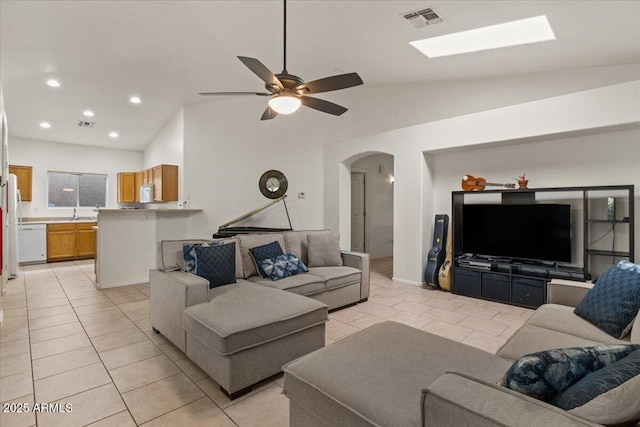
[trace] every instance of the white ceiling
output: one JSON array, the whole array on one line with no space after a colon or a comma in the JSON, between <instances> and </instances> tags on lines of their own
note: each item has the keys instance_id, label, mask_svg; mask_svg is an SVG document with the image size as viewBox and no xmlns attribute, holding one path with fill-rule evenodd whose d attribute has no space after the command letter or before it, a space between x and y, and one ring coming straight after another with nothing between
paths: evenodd
<instances>
[{"instance_id":1,"label":"white ceiling","mask_svg":"<svg viewBox=\"0 0 640 427\"><path fill-rule=\"evenodd\" d=\"M260 80L241 64L236 55L255 57L276 73L282 69L282 1L35 1L3 0L0 4L1 76L10 134L27 138L127 149L142 150L181 105L214 100L196 95L201 91L262 91ZM358 72L367 85L391 85L399 83L461 79L640 62L640 1L292 1L288 2L288 71L308 81L342 72ZM540 15L545 13L557 37L556 41L436 59L428 59L409 45L409 41ZM400 16L404 11L433 6L447 22L416 30ZM77 127L79 120L92 120L98 124L92 129ZM56 78L63 85L55 90L45 85L48 78ZM141 105L131 105L128 100L134 93L144 100ZM91 119L81 116L85 108L97 114ZM38 126L41 121L49 121L53 128L46 130ZM113 129L121 135L116 141L107 136ZM264 104L266 99L256 97L256 104ZM250 119L259 120L254 111Z\"/></svg>"}]
</instances>

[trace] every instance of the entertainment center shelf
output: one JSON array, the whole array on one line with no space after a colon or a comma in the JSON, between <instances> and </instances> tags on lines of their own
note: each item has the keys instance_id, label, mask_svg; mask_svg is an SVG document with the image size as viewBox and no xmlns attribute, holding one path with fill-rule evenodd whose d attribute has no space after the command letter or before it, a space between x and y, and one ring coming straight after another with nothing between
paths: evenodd
<instances>
[{"instance_id":1,"label":"entertainment center shelf","mask_svg":"<svg viewBox=\"0 0 640 427\"><path fill-rule=\"evenodd\" d=\"M592 257L599 260L601 266L617 263L621 259L634 260L634 185L629 185L611 186L568 187L513 190L493 190L477 192L452 191L452 253L454 258L452 292L459 294L531 308L536 308L546 302L546 283L555 278L574 280L588 280L594 277L593 270L597 263ZM463 213L465 204L479 204L507 205L531 205L564 203L571 206L571 215L576 223L571 240L573 258L580 257L583 266L565 265L547 261L523 261L471 256L463 252ZM595 245L612 234L611 250ZM629 239L619 240L616 248L616 232L624 231ZM480 194L489 197L490 202L481 201ZM580 259L573 259L573 263L579 263ZM502 256L506 254L482 254Z\"/></svg>"}]
</instances>

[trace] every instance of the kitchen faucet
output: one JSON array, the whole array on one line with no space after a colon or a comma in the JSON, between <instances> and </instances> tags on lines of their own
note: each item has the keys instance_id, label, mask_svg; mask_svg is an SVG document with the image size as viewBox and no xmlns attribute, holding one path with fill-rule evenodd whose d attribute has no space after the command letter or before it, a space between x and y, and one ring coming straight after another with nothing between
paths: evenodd
<instances>
[{"instance_id":1,"label":"kitchen faucet","mask_svg":"<svg viewBox=\"0 0 640 427\"><path fill-rule=\"evenodd\" d=\"M75 221L79 220L78 214L77 213L77 209L75 206L73 209L73 213L72 220Z\"/></svg>"}]
</instances>

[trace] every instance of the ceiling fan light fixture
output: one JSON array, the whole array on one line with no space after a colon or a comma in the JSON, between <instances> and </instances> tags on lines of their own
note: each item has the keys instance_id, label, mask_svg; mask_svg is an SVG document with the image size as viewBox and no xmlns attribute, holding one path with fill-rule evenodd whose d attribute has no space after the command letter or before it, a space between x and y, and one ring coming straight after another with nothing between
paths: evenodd
<instances>
[{"instance_id":1,"label":"ceiling fan light fixture","mask_svg":"<svg viewBox=\"0 0 640 427\"><path fill-rule=\"evenodd\" d=\"M290 95L279 95L281 96L276 96L270 99L268 103L270 107L279 114L291 114L295 112L299 109L301 105L301 101L298 97Z\"/></svg>"}]
</instances>

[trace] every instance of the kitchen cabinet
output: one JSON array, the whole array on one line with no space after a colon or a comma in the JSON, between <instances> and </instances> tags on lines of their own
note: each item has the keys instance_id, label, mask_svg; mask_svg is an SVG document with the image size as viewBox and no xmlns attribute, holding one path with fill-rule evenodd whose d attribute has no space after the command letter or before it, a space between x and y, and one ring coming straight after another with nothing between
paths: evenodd
<instances>
[{"instance_id":1,"label":"kitchen cabinet","mask_svg":"<svg viewBox=\"0 0 640 427\"><path fill-rule=\"evenodd\" d=\"M118 173L118 203L140 203L140 186L152 184L153 188L152 201L160 203L165 202L178 201L178 166L162 164L139 172L124 172Z\"/></svg>"},{"instance_id":2,"label":"kitchen cabinet","mask_svg":"<svg viewBox=\"0 0 640 427\"><path fill-rule=\"evenodd\" d=\"M153 198L155 202L161 202L178 201L178 166L172 165L160 165L152 168L153 188Z\"/></svg>"},{"instance_id":3,"label":"kitchen cabinet","mask_svg":"<svg viewBox=\"0 0 640 427\"><path fill-rule=\"evenodd\" d=\"M9 165L9 174L15 174L17 178L17 187L20 192L22 202L23 201L32 201L32 167L30 166Z\"/></svg>"},{"instance_id":4,"label":"kitchen cabinet","mask_svg":"<svg viewBox=\"0 0 640 427\"><path fill-rule=\"evenodd\" d=\"M135 172L122 172L117 174L118 195L117 199L119 203L128 203L135 202Z\"/></svg>"},{"instance_id":5,"label":"kitchen cabinet","mask_svg":"<svg viewBox=\"0 0 640 427\"><path fill-rule=\"evenodd\" d=\"M47 262L78 259L86 259L95 257L95 231L92 227L97 225L96 221L87 223L74 223L52 224L47 224Z\"/></svg>"},{"instance_id":6,"label":"kitchen cabinet","mask_svg":"<svg viewBox=\"0 0 640 427\"><path fill-rule=\"evenodd\" d=\"M137 202L136 203L140 202L140 188L143 184L143 172L136 172L134 176L134 202Z\"/></svg>"}]
</instances>

